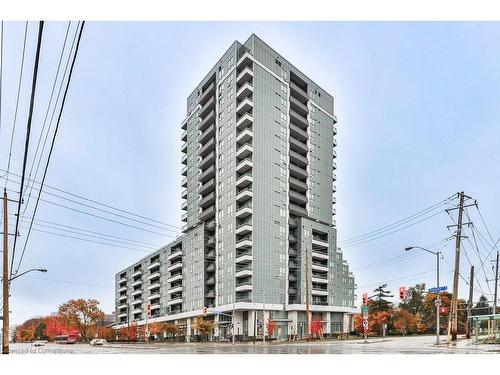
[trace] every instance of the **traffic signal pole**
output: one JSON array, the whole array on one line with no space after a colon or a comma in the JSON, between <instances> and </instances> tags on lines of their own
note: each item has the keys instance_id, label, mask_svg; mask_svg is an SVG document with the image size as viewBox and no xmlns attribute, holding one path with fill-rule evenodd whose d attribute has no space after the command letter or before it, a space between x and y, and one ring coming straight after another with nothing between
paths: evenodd
<instances>
[{"instance_id":1,"label":"traffic signal pole","mask_svg":"<svg viewBox=\"0 0 500 375\"><path fill-rule=\"evenodd\" d=\"M2 347L2 354L9 354L9 286L8 263L8 211L7 213L8 206L7 193L4 188L3 201L3 215L4 213L3 221L4 225L3 226L3 324Z\"/></svg>"}]
</instances>

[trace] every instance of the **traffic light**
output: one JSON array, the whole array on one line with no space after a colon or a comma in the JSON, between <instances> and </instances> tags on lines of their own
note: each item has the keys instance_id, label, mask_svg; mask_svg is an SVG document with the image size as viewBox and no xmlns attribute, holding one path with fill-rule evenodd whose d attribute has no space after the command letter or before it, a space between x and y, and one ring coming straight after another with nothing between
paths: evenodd
<instances>
[{"instance_id":1,"label":"traffic light","mask_svg":"<svg viewBox=\"0 0 500 375\"><path fill-rule=\"evenodd\" d=\"M206 316L208 313L208 307L203 307L203 316Z\"/></svg>"},{"instance_id":2,"label":"traffic light","mask_svg":"<svg viewBox=\"0 0 500 375\"><path fill-rule=\"evenodd\" d=\"M148 303L146 306L146 313L147 317L150 317L151 315L151 304Z\"/></svg>"},{"instance_id":3,"label":"traffic light","mask_svg":"<svg viewBox=\"0 0 500 375\"><path fill-rule=\"evenodd\" d=\"M399 296L400 300L405 301L406 299L407 294L406 293L406 287L403 286L399 288Z\"/></svg>"},{"instance_id":4,"label":"traffic light","mask_svg":"<svg viewBox=\"0 0 500 375\"><path fill-rule=\"evenodd\" d=\"M362 297L362 301L363 305L366 305L364 306L368 305L368 293L363 293Z\"/></svg>"},{"instance_id":5,"label":"traffic light","mask_svg":"<svg viewBox=\"0 0 500 375\"><path fill-rule=\"evenodd\" d=\"M448 311L447 307L440 307L439 312L440 310L440 314L446 314Z\"/></svg>"}]
</instances>

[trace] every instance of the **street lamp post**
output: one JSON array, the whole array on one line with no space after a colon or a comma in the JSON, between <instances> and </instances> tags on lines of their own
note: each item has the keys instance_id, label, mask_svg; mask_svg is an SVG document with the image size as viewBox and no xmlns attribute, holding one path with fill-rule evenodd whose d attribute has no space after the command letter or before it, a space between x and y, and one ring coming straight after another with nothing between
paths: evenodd
<instances>
[{"instance_id":1,"label":"street lamp post","mask_svg":"<svg viewBox=\"0 0 500 375\"><path fill-rule=\"evenodd\" d=\"M437 272L437 286L436 284L437 290L437 295L435 305L436 303L436 345L440 345L440 290L439 292L440 282L439 283L440 277L439 275L440 271L440 263L439 259L440 253L439 251L435 252L419 246L412 246L405 248L405 251L409 251L415 248L423 250L427 252L436 256Z\"/></svg>"},{"instance_id":2,"label":"street lamp post","mask_svg":"<svg viewBox=\"0 0 500 375\"><path fill-rule=\"evenodd\" d=\"M19 274L17 274L11 278L9 279L9 283L18 278L30 272L34 272L35 271L45 273L47 272L47 269L30 269L28 270L23 272Z\"/></svg>"}]
</instances>

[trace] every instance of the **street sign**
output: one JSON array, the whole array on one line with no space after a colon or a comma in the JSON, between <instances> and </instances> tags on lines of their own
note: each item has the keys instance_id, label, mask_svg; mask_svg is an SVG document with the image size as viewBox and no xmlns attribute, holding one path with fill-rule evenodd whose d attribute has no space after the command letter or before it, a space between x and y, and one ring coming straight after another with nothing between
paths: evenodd
<instances>
[{"instance_id":1,"label":"street sign","mask_svg":"<svg viewBox=\"0 0 500 375\"><path fill-rule=\"evenodd\" d=\"M367 306L363 306L362 309L362 311L364 314L369 312L369 307Z\"/></svg>"},{"instance_id":2,"label":"street sign","mask_svg":"<svg viewBox=\"0 0 500 375\"><path fill-rule=\"evenodd\" d=\"M427 291L430 293L436 293L447 290L447 286L442 286L438 288L437 287L433 288L431 288Z\"/></svg>"},{"instance_id":3,"label":"street sign","mask_svg":"<svg viewBox=\"0 0 500 375\"><path fill-rule=\"evenodd\" d=\"M217 315L218 315L222 313L221 310L213 309L211 310L212 314Z\"/></svg>"},{"instance_id":4,"label":"street sign","mask_svg":"<svg viewBox=\"0 0 500 375\"><path fill-rule=\"evenodd\" d=\"M363 322L363 327L364 329L368 329L368 322L369 321L365 320Z\"/></svg>"}]
</instances>

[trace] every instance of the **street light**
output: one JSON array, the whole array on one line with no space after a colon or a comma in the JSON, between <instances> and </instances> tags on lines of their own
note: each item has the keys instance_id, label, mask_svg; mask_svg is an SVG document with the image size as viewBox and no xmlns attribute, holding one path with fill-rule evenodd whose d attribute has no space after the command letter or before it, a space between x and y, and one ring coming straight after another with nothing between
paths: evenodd
<instances>
[{"instance_id":1,"label":"street light","mask_svg":"<svg viewBox=\"0 0 500 375\"><path fill-rule=\"evenodd\" d=\"M21 273L16 275L9 279L9 283L18 278L30 272L34 272L35 271L45 273L47 272L47 269L41 269L43 268L37 269L33 268L35 269L30 269Z\"/></svg>"},{"instance_id":2,"label":"street light","mask_svg":"<svg viewBox=\"0 0 500 375\"><path fill-rule=\"evenodd\" d=\"M418 249L423 250L427 252L436 256L437 266L437 296L435 304L436 304L436 345L440 345L440 307L439 274L440 264L439 259L440 253L439 251L435 252L419 246L411 246L406 248L405 247L405 251L409 251L415 248Z\"/></svg>"},{"instance_id":3,"label":"street light","mask_svg":"<svg viewBox=\"0 0 500 375\"><path fill-rule=\"evenodd\" d=\"M265 295L266 289L269 285L271 281L271 280L280 278L278 277L280 276L275 275L271 278L270 278L264 286L262 290L263 294L263 324L262 328L263 336L263 342L265 343L265 302Z\"/></svg>"}]
</instances>

